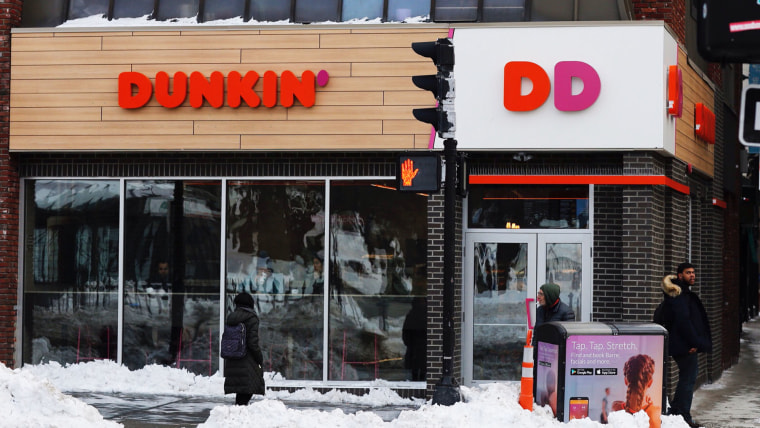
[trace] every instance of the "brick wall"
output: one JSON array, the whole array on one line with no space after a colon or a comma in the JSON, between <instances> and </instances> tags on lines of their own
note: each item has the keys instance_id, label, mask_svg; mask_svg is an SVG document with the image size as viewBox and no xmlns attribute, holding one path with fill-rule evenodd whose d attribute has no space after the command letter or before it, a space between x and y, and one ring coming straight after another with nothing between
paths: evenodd
<instances>
[{"instance_id":1,"label":"brick wall","mask_svg":"<svg viewBox=\"0 0 760 428\"><path fill-rule=\"evenodd\" d=\"M622 236L621 242L622 252L621 265L623 296L625 304L618 316L628 321L651 321L654 303L661 299L660 282L665 271L664 262L665 234L665 195L666 191L664 186L622 186ZM629 153L624 156L623 165L625 173L633 175L648 174L659 175L664 173L662 163L654 155L647 153Z\"/></svg>"},{"instance_id":2,"label":"brick wall","mask_svg":"<svg viewBox=\"0 0 760 428\"><path fill-rule=\"evenodd\" d=\"M0 243L0 362L13 368L17 312L16 307L18 299L17 290L19 218L19 200L17 162L11 156L8 149L9 145L10 68L10 30L20 22L22 0L0 2L0 177L2 181L0 188L0 232L2 236Z\"/></svg>"},{"instance_id":3,"label":"brick wall","mask_svg":"<svg viewBox=\"0 0 760 428\"><path fill-rule=\"evenodd\" d=\"M658 0L637 0L633 2L634 16L634 20L656 20L665 21L675 33L680 43L685 43L686 37L685 11L686 5L686 0L674 0L670 1Z\"/></svg>"},{"instance_id":4,"label":"brick wall","mask_svg":"<svg viewBox=\"0 0 760 428\"><path fill-rule=\"evenodd\" d=\"M594 193L594 225L593 280L594 288L592 321L605 322L612 322L618 319L623 306L622 273L618 268L622 257L622 186L595 186Z\"/></svg>"},{"instance_id":5,"label":"brick wall","mask_svg":"<svg viewBox=\"0 0 760 428\"><path fill-rule=\"evenodd\" d=\"M427 347L427 399L432 398L436 383L441 379L443 370L442 364L443 348L443 293L444 281L443 274L445 245L444 240L444 197L443 190L438 194L431 197L428 204L428 324ZM455 332L454 337L453 371L452 376L461 384L462 380L461 359L462 293L462 286L461 282L463 265L463 252L461 239L457 239L455 243L456 262L454 276L454 316L453 320ZM457 205L455 209L457 216L455 220L456 227L455 236L462 237L461 199L457 198Z\"/></svg>"}]
</instances>

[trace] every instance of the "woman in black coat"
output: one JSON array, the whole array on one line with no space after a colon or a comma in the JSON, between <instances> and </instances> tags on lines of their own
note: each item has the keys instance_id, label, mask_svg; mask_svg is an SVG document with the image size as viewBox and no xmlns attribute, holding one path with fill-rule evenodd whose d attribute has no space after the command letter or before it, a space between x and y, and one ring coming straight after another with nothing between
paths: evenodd
<instances>
[{"instance_id":1,"label":"woman in black coat","mask_svg":"<svg viewBox=\"0 0 760 428\"><path fill-rule=\"evenodd\" d=\"M242 359L225 359L224 372L225 381L224 386L225 394L236 393L236 405L247 405L254 394L265 395L265 387L262 365L263 358L259 342L259 319L254 310L254 302L251 295L245 292L237 295L234 300L235 310L226 319L226 325L236 325L242 322L246 328L246 337L247 353Z\"/></svg>"}]
</instances>

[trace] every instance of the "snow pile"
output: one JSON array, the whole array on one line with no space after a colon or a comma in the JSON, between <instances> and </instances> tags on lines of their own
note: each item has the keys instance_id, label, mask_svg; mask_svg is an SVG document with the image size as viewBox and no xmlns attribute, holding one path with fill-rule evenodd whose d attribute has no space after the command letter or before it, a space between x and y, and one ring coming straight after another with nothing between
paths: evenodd
<instances>
[{"instance_id":1,"label":"snow pile","mask_svg":"<svg viewBox=\"0 0 760 428\"><path fill-rule=\"evenodd\" d=\"M7 428L16 427L20 428L37 427L76 428L93 427L121 427L118 423L106 421L95 408L77 399L62 393L49 382L30 373L10 369L0 363L0 414L2 414L2 426Z\"/></svg>"},{"instance_id":2,"label":"snow pile","mask_svg":"<svg viewBox=\"0 0 760 428\"><path fill-rule=\"evenodd\" d=\"M533 412L522 409L517 402L521 387L515 382L486 384L474 387L461 387L463 401L452 406L439 406L423 400L404 399L379 381L377 386L362 397L335 390L323 394L307 387L293 392L268 390L264 398L253 399L249 406L219 405L212 409L207 420L198 427L219 428L244 426L271 427L312 427L316 426L354 428L392 427L415 428L425 427L530 428L568 427L577 428L604 428L600 423L587 419L561 423L553 417L549 408L535 406ZM154 394L158 397L175 396L223 397L223 377L218 374L208 377L169 367L154 365L132 371L111 361L92 361L65 366L55 363L25 366L21 369L12 370L0 365L0 382L3 386L0 401L4 427L52 427L69 428L92 427L114 427L120 425L103 419L96 409L59 391L131 394ZM643 411L633 415L621 411L610 414L608 428L649 428L649 419ZM396 419L386 422L372 410L387 407L405 408ZM680 416L662 416L662 428L688 428ZM267 383L270 387L278 382L271 373L266 373ZM354 413L341 410L358 407L362 408ZM315 403L314 407L303 407L303 403ZM298 409L288 407L288 403L296 403ZM320 410L320 405L334 410Z\"/></svg>"},{"instance_id":3,"label":"snow pile","mask_svg":"<svg viewBox=\"0 0 760 428\"><path fill-rule=\"evenodd\" d=\"M248 21L244 21L242 17L238 17L226 19L215 20L202 23L198 23L196 17L182 18L175 18L164 21L149 19L149 15L136 18L122 18L114 19L110 21L102 15L93 15L88 17L68 20L56 28L64 28L101 27L125 27L148 26L226 26L253 25L301 25L303 24L293 23L288 20L278 21L257 21L252 19ZM312 23L308 25L336 24L378 24L382 23L381 19L368 19L356 19L340 22L333 22L329 21ZM429 16L417 16L405 19L402 23L425 23L429 21Z\"/></svg>"}]
</instances>

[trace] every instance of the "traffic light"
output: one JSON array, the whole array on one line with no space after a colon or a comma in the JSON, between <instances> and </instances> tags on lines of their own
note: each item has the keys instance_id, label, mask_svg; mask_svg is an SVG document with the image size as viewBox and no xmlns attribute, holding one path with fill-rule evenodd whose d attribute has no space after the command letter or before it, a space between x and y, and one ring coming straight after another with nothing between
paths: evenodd
<instances>
[{"instance_id":1,"label":"traffic light","mask_svg":"<svg viewBox=\"0 0 760 428\"><path fill-rule=\"evenodd\" d=\"M427 152L421 153L406 153L399 155L397 166L397 187L399 191L430 193L439 192L442 174L441 160L439 153Z\"/></svg>"},{"instance_id":2,"label":"traffic light","mask_svg":"<svg viewBox=\"0 0 760 428\"><path fill-rule=\"evenodd\" d=\"M437 68L437 73L433 75L412 76L412 80L415 86L432 92L437 101L437 106L433 108L425 108L413 109L413 114L416 119L432 125L441 138L454 138L455 128L454 95L455 91L453 74L454 62L454 47L451 39L441 38L434 42L420 42L412 43L412 49L418 54L432 59Z\"/></svg>"},{"instance_id":3,"label":"traffic light","mask_svg":"<svg viewBox=\"0 0 760 428\"><path fill-rule=\"evenodd\" d=\"M707 60L717 62L760 63L760 2L748 0L726 2L726 0L694 0L698 6L697 16L698 26L698 49L701 56Z\"/></svg>"}]
</instances>

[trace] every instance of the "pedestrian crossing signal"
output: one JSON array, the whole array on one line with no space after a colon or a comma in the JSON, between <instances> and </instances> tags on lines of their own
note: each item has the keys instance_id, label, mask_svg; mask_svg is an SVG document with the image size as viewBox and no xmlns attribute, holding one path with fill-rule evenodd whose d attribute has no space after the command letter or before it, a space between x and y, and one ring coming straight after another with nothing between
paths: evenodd
<instances>
[{"instance_id":1,"label":"pedestrian crossing signal","mask_svg":"<svg viewBox=\"0 0 760 428\"><path fill-rule=\"evenodd\" d=\"M403 154L399 156L397 164L397 188L401 191L429 193L440 191L441 175L441 162L439 154L435 153L420 153L418 154Z\"/></svg>"}]
</instances>

